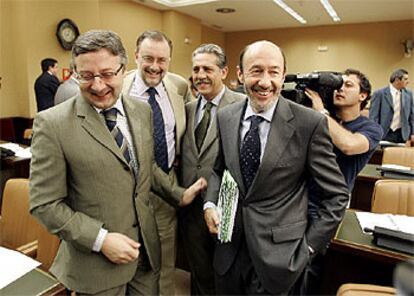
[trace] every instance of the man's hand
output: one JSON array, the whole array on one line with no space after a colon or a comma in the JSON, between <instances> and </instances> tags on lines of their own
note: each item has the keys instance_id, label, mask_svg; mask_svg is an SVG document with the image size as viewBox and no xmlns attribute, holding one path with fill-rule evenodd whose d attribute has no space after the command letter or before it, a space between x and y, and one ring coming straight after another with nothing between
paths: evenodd
<instances>
[{"instance_id":1,"label":"man's hand","mask_svg":"<svg viewBox=\"0 0 414 296\"><path fill-rule=\"evenodd\" d=\"M321 111L324 110L324 106L321 98L318 92L312 90L308 88L306 88L305 91L305 93L309 98L312 102L312 108L317 111Z\"/></svg>"},{"instance_id":2,"label":"man's hand","mask_svg":"<svg viewBox=\"0 0 414 296\"><path fill-rule=\"evenodd\" d=\"M204 218L207 225L210 233L213 234L218 234L218 228L220 221L218 213L216 209L217 208L207 208L204 212Z\"/></svg>"},{"instance_id":3,"label":"man's hand","mask_svg":"<svg viewBox=\"0 0 414 296\"><path fill-rule=\"evenodd\" d=\"M139 254L139 249L140 245L139 243L120 233L107 233L102 246L101 252L112 262L118 264L124 264L129 263L137 259Z\"/></svg>"},{"instance_id":4,"label":"man's hand","mask_svg":"<svg viewBox=\"0 0 414 296\"><path fill-rule=\"evenodd\" d=\"M207 187L207 181L202 177L199 178L199 179L188 188L184 191L182 199L179 205L179 206L183 207L188 205L189 204L193 201L195 197L205 190Z\"/></svg>"}]
</instances>

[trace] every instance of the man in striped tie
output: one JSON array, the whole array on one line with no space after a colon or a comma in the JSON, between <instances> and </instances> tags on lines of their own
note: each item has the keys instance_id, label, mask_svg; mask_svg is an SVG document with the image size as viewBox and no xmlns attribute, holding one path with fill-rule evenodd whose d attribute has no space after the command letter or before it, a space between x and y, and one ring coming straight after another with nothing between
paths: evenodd
<instances>
[{"instance_id":1,"label":"man in striped tie","mask_svg":"<svg viewBox=\"0 0 414 296\"><path fill-rule=\"evenodd\" d=\"M127 62L126 52L118 35L111 31L93 30L80 35L72 48L72 60L81 91L79 95L37 115L34 121L30 181L30 212L45 225L51 233L59 236L61 243L56 257L50 271L63 284L78 295L157 295L161 256L159 240L150 193L150 188L176 206L189 204L206 185L204 180L200 180L186 190L175 185L164 171L154 164L154 154L151 135L152 131L151 110L147 104L133 100L127 100L121 93Z\"/></svg>"}]
</instances>

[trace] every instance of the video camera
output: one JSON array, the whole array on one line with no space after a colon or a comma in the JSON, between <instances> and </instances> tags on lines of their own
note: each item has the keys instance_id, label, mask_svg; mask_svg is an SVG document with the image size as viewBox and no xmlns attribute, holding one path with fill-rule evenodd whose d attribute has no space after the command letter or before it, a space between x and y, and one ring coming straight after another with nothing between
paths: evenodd
<instances>
[{"instance_id":1,"label":"video camera","mask_svg":"<svg viewBox=\"0 0 414 296\"><path fill-rule=\"evenodd\" d=\"M304 92L305 88L308 88L318 92L326 109L332 114L334 109L333 102L333 96L334 90L340 89L343 83L342 74L337 72L324 71L322 72L314 72L303 74L287 74L284 83L289 83L294 82L296 84L294 89L286 89L286 86L282 91L282 95L286 98L303 105L310 107L312 103L311 101Z\"/></svg>"}]
</instances>

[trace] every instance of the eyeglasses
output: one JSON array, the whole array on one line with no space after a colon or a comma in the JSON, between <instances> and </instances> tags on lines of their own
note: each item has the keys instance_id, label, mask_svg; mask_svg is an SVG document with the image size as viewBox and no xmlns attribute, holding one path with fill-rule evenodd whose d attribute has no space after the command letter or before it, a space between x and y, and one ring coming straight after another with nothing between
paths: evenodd
<instances>
[{"instance_id":1,"label":"eyeglasses","mask_svg":"<svg viewBox=\"0 0 414 296\"><path fill-rule=\"evenodd\" d=\"M119 70L113 71L108 71L98 74L95 75L89 72L77 73L77 78L79 82L84 84L89 83L90 83L97 77L106 82L110 82L113 78L114 76L118 75L118 74L124 66L122 63L118 69Z\"/></svg>"}]
</instances>

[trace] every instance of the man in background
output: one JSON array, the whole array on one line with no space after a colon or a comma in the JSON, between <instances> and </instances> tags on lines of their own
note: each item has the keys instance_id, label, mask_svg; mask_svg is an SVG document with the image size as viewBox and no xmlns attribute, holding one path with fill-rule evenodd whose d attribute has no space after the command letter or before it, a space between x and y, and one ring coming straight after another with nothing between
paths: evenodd
<instances>
[{"instance_id":1,"label":"man in background","mask_svg":"<svg viewBox=\"0 0 414 296\"><path fill-rule=\"evenodd\" d=\"M369 111L369 117L374 121L380 124L383 130L383 140L399 143L409 142L414 132L414 104L412 92L406 89L409 82L408 72L403 69L398 69L391 74L390 79L390 85L374 92Z\"/></svg>"},{"instance_id":2,"label":"man in background","mask_svg":"<svg viewBox=\"0 0 414 296\"><path fill-rule=\"evenodd\" d=\"M54 100L54 104L56 105L61 103L72 97L76 96L80 91L79 86L79 82L76 78L73 71L73 67L71 64L70 69L70 75L68 79L66 80L61 84L59 86L55 95Z\"/></svg>"},{"instance_id":3,"label":"man in background","mask_svg":"<svg viewBox=\"0 0 414 296\"><path fill-rule=\"evenodd\" d=\"M110 31L92 30L78 37L72 49L72 60L81 91L78 96L46 111L38 113L34 121L34 131L30 177L30 212L45 225L50 232L59 236L62 242L50 271L58 280L78 295L157 295L160 263L161 259L160 244L150 194L151 187L173 205L182 206L189 204L206 185L203 179L187 190L178 187L154 162L149 105L136 100L128 99L121 93L127 62L126 52L118 35Z\"/></svg>"},{"instance_id":4,"label":"man in background","mask_svg":"<svg viewBox=\"0 0 414 296\"><path fill-rule=\"evenodd\" d=\"M227 106L217 113L217 124L219 132L219 151L209 183L204 205L206 222L211 233L217 233L220 220L216 207L223 173L226 169L234 179L238 189L238 200L230 243L217 243L213 262L216 276L217 294L248 295L285 295L289 293L311 257L318 253L325 253L327 246L343 216L348 199L348 190L337 164L328 130L326 117L310 109L287 100L280 95L286 72L286 61L281 49L270 41L258 41L247 46L241 53L238 76L243 83L247 94L247 99ZM321 218L317 220L308 220L308 195L307 178L312 178L324 189L318 213Z\"/></svg>"},{"instance_id":5,"label":"man in background","mask_svg":"<svg viewBox=\"0 0 414 296\"><path fill-rule=\"evenodd\" d=\"M38 112L42 111L54 106L54 97L56 93L58 87L60 83L58 77L58 63L56 59L50 58L46 58L41 61L41 65L42 73L36 80L34 86L36 99Z\"/></svg>"},{"instance_id":6,"label":"man in background","mask_svg":"<svg viewBox=\"0 0 414 296\"><path fill-rule=\"evenodd\" d=\"M219 146L215 116L218 110L225 106L244 99L243 95L234 92L224 85L224 80L228 73L227 59L222 48L214 44L202 44L192 53L192 80L198 92L197 100L186 104L187 128L183 140L180 184L185 187L201 177L209 179L218 151ZM178 227L183 243L191 273L191 295L215 295L213 259L215 241L210 235L203 217L203 198L199 195L190 206L179 210L178 221Z\"/></svg>"},{"instance_id":7,"label":"man in background","mask_svg":"<svg viewBox=\"0 0 414 296\"><path fill-rule=\"evenodd\" d=\"M153 129L154 153L156 162L169 177L172 181L177 179L175 168L179 162L181 140L186 127L184 103L191 100L191 94L186 79L176 74L168 72L172 51L172 42L166 35L158 31L146 31L137 38L135 55L137 70L131 71L126 77L122 93L127 94L136 100L146 102L150 105L153 112ZM153 201L158 231L160 236L162 255L160 282L160 295L168 295L174 292L174 276L176 253L177 228L176 209L162 200L159 195L151 194Z\"/></svg>"}]
</instances>

